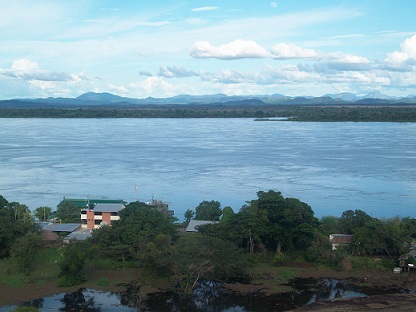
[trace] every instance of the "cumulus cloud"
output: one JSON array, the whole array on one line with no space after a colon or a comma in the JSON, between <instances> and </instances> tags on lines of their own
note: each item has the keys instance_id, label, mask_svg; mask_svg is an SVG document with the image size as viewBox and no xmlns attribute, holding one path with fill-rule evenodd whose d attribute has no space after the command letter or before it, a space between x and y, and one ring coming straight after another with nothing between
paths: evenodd
<instances>
[{"instance_id":1,"label":"cumulus cloud","mask_svg":"<svg viewBox=\"0 0 416 312\"><path fill-rule=\"evenodd\" d=\"M157 75L162 76L168 78L182 78L186 77L199 76L199 74L193 71L189 70L186 69L182 67L170 66L161 66L159 69L159 74Z\"/></svg>"},{"instance_id":2,"label":"cumulus cloud","mask_svg":"<svg viewBox=\"0 0 416 312\"><path fill-rule=\"evenodd\" d=\"M310 49L305 49L293 44L280 43L272 47L271 52L273 56L273 58L280 59L284 59L305 58L319 58L323 56L319 51L317 51Z\"/></svg>"},{"instance_id":3,"label":"cumulus cloud","mask_svg":"<svg viewBox=\"0 0 416 312\"><path fill-rule=\"evenodd\" d=\"M384 60L384 62L380 62L379 68L390 72L403 73L410 73L416 71L416 35L413 36L405 40L400 46L400 50L388 53Z\"/></svg>"},{"instance_id":4,"label":"cumulus cloud","mask_svg":"<svg viewBox=\"0 0 416 312\"><path fill-rule=\"evenodd\" d=\"M234 59L249 58L262 58L271 57L271 53L253 41L247 40L243 40L239 39L223 45L215 46L206 41L199 41L194 44L190 50L190 55L195 58L214 58L228 60Z\"/></svg>"},{"instance_id":5,"label":"cumulus cloud","mask_svg":"<svg viewBox=\"0 0 416 312\"><path fill-rule=\"evenodd\" d=\"M192 13L193 12L210 11L217 10L220 8L216 6L203 6L205 7L200 7L191 9Z\"/></svg>"},{"instance_id":6,"label":"cumulus cloud","mask_svg":"<svg viewBox=\"0 0 416 312\"><path fill-rule=\"evenodd\" d=\"M44 70L39 69L39 65L37 63L27 59L14 60L10 69L0 69L0 74L13 78L17 78L28 81L32 81L36 80L41 81L69 81L73 79L72 75L62 72L52 72Z\"/></svg>"},{"instance_id":7,"label":"cumulus cloud","mask_svg":"<svg viewBox=\"0 0 416 312\"><path fill-rule=\"evenodd\" d=\"M385 60L388 63L409 63L416 64L416 35L413 36L405 40L400 46L400 50L388 54Z\"/></svg>"}]
</instances>

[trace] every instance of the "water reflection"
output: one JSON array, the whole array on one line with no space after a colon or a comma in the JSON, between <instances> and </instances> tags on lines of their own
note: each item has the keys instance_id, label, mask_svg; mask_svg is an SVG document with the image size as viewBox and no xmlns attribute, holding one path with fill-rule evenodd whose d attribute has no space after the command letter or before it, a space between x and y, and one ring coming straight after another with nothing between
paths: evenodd
<instances>
[{"instance_id":1,"label":"water reflection","mask_svg":"<svg viewBox=\"0 0 416 312\"><path fill-rule=\"evenodd\" d=\"M74 311L97 312L101 312L101 308L96 306L95 307L94 296L89 297L87 292L87 299L84 295L84 289L79 289L78 291L70 293L65 294L62 300L64 306L59 309L59 311Z\"/></svg>"},{"instance_id":2,"label":"water reflection","mask_svg":"<svg viewBox=\"0 0 416 312\"><path fill-rule=\"evenodd\" d=\"M205 312L249 312L272 311L286 311L319 301L331 300L339 298L347 298L403 292L403 289L385 289L373 287L359 287L354 285L346 284L334 279L319 280L315 279L298 279L291 280L290 286L294 289L289 293L282 293L267 296L259 292L241 295L230 291L222 287L222 285L211 281L202 281L193 292L190 298L182 298L170 292L150 295L144 306L136 307L140 294L132 287L122 294L97 291L89 289L80 289L74 293L60 294L27 302L23 305L36 307L41 311L75 311L96 312L119 311L163 311L180 312L184 311ZM16 306L0 307L0 312L12 311Z\"/></svg>"}]
</instances>

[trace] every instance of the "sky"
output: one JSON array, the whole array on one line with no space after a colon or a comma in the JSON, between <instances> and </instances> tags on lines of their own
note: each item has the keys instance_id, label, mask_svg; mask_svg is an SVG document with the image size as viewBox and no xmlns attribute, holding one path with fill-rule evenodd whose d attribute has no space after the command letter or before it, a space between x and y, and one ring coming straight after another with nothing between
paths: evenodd
<instances>
[{"instance_id":1,"label":"sky","mask_svg":"<svg viewBox=\"0 0 416 312\"><path fill-rule=\"evenodd\" d=\"M251 95L282 94L290 96L317 96L347 92L363 95L373 92L402 97L416 95L416 0L278 0L274 1L252 0L193 1L97 0L0 0L0 99L21 98L76 97L86 92L109 92L117 95L136 98L156 97L162 98L181 94L202 95L223 93L229 95Z\"/></svg>"}]
</instances>

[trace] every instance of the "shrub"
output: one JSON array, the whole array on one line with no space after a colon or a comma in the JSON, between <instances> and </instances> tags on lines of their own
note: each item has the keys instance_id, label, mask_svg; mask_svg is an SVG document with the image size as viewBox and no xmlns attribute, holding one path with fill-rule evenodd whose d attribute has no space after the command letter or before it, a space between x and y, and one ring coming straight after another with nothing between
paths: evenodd
<instances>
[{"instance_id":1,"label":"shrub","mask_svg":"<svg viewBox=\"0 0 416 312\"><path fill-rule=\"evenodd\" d=\"M103 287L108 287L110 283L108 278L104 277L102 277L98 280L97 285Z\"/></svg>"},{"instance_id":2,"label":"shrub","mask_svg":"<svg viewBox=\"0 0 416 312\"><path fill-rule=\"evenodd\" d=\"M285 257L283 253L276 253L274 257L273 256L272 264L275 266L279 266L283 265L283 263L285 259Z\"/></svg>"}]
</instances>

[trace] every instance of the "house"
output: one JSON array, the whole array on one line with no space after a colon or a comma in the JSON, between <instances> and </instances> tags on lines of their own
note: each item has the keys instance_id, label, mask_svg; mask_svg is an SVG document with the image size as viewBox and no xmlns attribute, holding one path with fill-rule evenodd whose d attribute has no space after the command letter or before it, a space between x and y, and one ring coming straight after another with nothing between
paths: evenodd
<instances>
[{"instance_id":1,"label":"house","mask_svg":"<svg viewBox=\"0 0 416 312\"><path fill-rule=\"evenodd\" d=\"M329 237L332 247L332 250L337 250L338 247L344 246L348 246L351 244L353 236L352 235L344 234L331 234Z\"/></svg>"},{"instance_id":2,"label":"house","mask_svg":"<svg viewBox=\"0 0 416 312\"><path fill-rule=\"evenodd\" d=\"M49 244L53 244L55 242L59 241L60 237L64 236L65 235L70 235L80 230L81 225L78 223L68 223L62 224L58 223L40 222L39 225L41 229L41 236L43 241L45 242L49 242Z\"/></svg>"},{"instance_id":3,"label":"house","mask_svg":"<svg viewBox=\"0 0 416 312\"><path fill-rule=\"evenodd\" d=\"M119 211L125 208L126 202L122 200L118 199L114 200L110 199L90 199L92 198L80 199L68 198L64 197L63 201L67 201L72 203L80 208L81 227L90 229L97 228L101 225L111 225L111 222L119 219Z\"/></svg>"},{"instance_id":4,"label":"house","mask_svg":"<svg viewBox=\"0 0 416 312\"><path fill-rule=\"evenodd\" d=\"M215 224L219 222L217 221L199 220L190 220L190 221L185 231L188 232L198 232L198 227L204 225L211 224Z\"/></svg>"},{"instance_id":5,"label":"house","mask_svg":"<svg viewBox=\"0 0 416 312\"><path fill-rule=\"evenodd\" d=\"M103 225L111 225L112 221L118 220L120 219L119 212L126 207L121 203L90 203L87 207L81 210L81 220L82 228L88 228L90 229L97 228Z\"/></svg>"}]
</instances>

